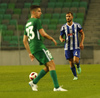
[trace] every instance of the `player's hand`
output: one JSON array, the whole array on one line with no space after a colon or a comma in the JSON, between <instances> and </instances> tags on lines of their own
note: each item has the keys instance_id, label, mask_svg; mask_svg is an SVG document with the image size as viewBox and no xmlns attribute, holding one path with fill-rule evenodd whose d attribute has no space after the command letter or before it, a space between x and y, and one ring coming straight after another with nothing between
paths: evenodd
<instances>
[{"instance_id":1,"label":"player's hand","mask_svg":"<svg viewBox=\"0 0 100 98\"><path fill-rule=\"evenodd\" d=\"M80 49L83 50L84 48L84 47L83 43L80 43Z\"/></svg>"},{"instance_id":2,"label":"player's hand","mask_svg":"<svg viewBox=\"0 0 100 98\"><path fill-rule=\"evenodd\" d=\"M30 52L29 56L32 62L34 59L34 57Z\"/></svg>"},{"instance_id":3,"label":"player's hand","mask_svg":"<svg viewBox=\"0 0 100 98\"><path fill-rule=\"evenodd\" d=\"M64 39L60 39L61 42L64 42L66 40Z\"/></svg>"},{"instance_id":4,"label":"player's hand","mask_svg":"<svg viewBox=\"0 0 100 98\"><path fill-rule=\"evenodd\" d=\"M57 42L53 39L54 44L57 46Z\"/></svg>"}]
</instances>

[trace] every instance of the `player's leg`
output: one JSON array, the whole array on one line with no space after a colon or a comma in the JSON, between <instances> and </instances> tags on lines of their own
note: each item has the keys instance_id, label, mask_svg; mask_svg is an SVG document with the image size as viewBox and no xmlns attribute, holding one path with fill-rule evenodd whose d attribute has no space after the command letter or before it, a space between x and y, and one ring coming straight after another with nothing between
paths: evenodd
<instances>
[{"instance_id":1,"label":"player's leg","mask_svg":"<svg viewBox=\"0 0 100 98\"><path fill-rule=\"evenodd\" d=\"M37 84L40 79L46 75L46 74L49 70L47 66L41 70L38 75L33 81L34 84Z\"/></svg>"},{"instance_id":2,"label":"player's leg","mask_svg":"<svg viewBox=\"0 0 100 98\"><path fill-rule=\"evenodd\" d=\"M72 57L70 60L69 58L70 67L72 72L74 76L74 79L72 80L77 80L78 79L75 66L73 62L73 61Z\"/></svg>"},{"instance_id":3,"label":"player's leg","mask_svg":"<svg viewBox=\"0 0 100 98\"><path fill-rule=\"evenodd\" d=\"M65 56L67 60L69 60L70 67L73 74L75 78L77 78L76 69L73 62L73 51L71 50L65 50Z\"/></svg>"},{"instance_id":4,"label":"player's leg","mask_svg":"<svg viewBox=\"0 0 100 98\"><path fill-rule=\"evenodd\" d=\"M74 57L74 59L73 57L74 62L77 66L77 71L79 75L81 72L80 61L79 57L80 59L80 49L76 49L76 51L75 49L73 53Z\"/></svg>"},{"instance_id":5,"label":"player's leg","mask_svg":"<svg viewBox=\"0 0 100 98\"><path fill-rule=\"evenodd\" d=\"M67 91L67 90L60 87L59 86L58 80L57 79L57 75L55 69L55 64L53 60L52 60L48 62L47 61L46 65L49 69L50 74L54 84L54 90L52 91Z\"/></svg>"}]
</instances>

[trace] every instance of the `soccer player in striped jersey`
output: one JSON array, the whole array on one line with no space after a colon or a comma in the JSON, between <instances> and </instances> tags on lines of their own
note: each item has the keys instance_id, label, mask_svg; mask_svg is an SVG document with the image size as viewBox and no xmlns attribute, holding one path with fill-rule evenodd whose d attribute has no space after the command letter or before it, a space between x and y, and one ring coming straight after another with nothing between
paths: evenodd
<instances>
[{"instance_id":1,"label":"soccer player in striped jersey","mask_svg":"<svg viewBox=\"0 0 100 98\"><path fill-rule=\"evenodd\" d=\"M57 45L56 41L53 39L55 38L53 38L46 33L42 27L40 19L39 19L42 13L41 10L40 6L34 5L33 5L30 7L31 17L27 22L25 26L25 28L23 40L24 45L26 49L29 54L29 56L32 62L34 59L34 57L39 61L40 65L45 65L44 69L42 69L38 75L34 80L29 82L29 84L31 87L33 91L38 91L37 86L38 81L44 76L45 76L47 72L50 72L50 74L54 84L54 88L53 91L66 91L68 90L61 88L63 87L60 87L57 79L57 75L55 70L55 66L52 55L51 54L48 49L47 49L43 43L43 42L42 38L44 37L54 42L55 45Z\"/></svg>"},{"instance_id":2,"label":"soccer player in striped jersey","mask_svg":"<svg viewBox=\"0 0 100 98\"><path fill-rule=\"evenodd\" d=\"M60 36L59 38L61 42L64 42L65 41L64 49L65 51L65 56L67 60L69 60L70 67L74 76L73 80L77 80L78 78L77 74L78 73L79 74L81 73L80 60L79 61L80 55L80 49L83 50L84 48L83 41L84 43L84 33L80 24L78 23L73 22L73 14L72 12L68 12L66 15L66 17L67 23L65 24L61 27ZM78 34L79 32L81 35L81 41L79 45ZM75 63L77 66L77 72L76 74L76 72ZM65 39L62 37L65 36Z\"/></svg>"}]
</instances>

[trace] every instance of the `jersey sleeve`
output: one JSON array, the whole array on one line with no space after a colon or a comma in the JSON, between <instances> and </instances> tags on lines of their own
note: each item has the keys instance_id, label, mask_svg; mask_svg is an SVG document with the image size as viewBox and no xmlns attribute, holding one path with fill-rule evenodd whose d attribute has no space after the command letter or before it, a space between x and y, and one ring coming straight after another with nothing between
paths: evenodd
<instances>
[{"instance_id":1,"label":"jersey sleeve","mask_svg":"<svg viewBox=\"0 0 100 98\"><path fill-rule=\"evenodd\" d=\"M82 29L81 25L79 23L78 25L78 31L80 32Z\"/></svg>"},{"instance_id":2,"label":"jersey sleeve","mask_svg":"<svg viewBox=\"0 0 100 98\"><path fill-rule=\"evenodd\" d=\"M37 29L39 30L43 28L41 24L41 23L40 19L37 19Z\"/></svg>"},{"instance_id":3,"label":"jersey sleeve","mask_svg":"<svg viewBox=\"0 0 100 98\"><path fill-rule=\"evenodd\" d=\"M63 36L64 35L64 31L65 31L63 26L62 26L60 31L60 35Z\"/></svg>"}]
</instances>

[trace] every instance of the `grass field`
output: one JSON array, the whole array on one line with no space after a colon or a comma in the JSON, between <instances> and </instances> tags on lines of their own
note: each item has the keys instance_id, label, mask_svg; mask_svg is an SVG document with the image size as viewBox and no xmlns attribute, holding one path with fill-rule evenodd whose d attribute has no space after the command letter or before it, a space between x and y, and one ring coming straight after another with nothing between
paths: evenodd
<instances>
[{"instance_id":1,"label":"grass field","mask_svg":"<svg viewBox=\"0 0 100 98\"><path fill-rule=\"evenodd\" d=\"M38 73L44 66L39 66L33 65L35 66L0 66L0 98L52 98L50 97L55 98L100 98L100 65L81 65L82 71L82 72L79 76L78 74L79 79L77 81L73 81L73 76L70 69L69 65L56 65L56 71L58 76L58 80L60 85L63 85L63 88L65 88L69 91L67 92L53 92L53 83L49 73L39 81L38 86L38 92L34 92L32 91L30 86L28 85L29 79L28 74L29 76L30 72L35 71Z\"/></svg>"}]
</instances>

